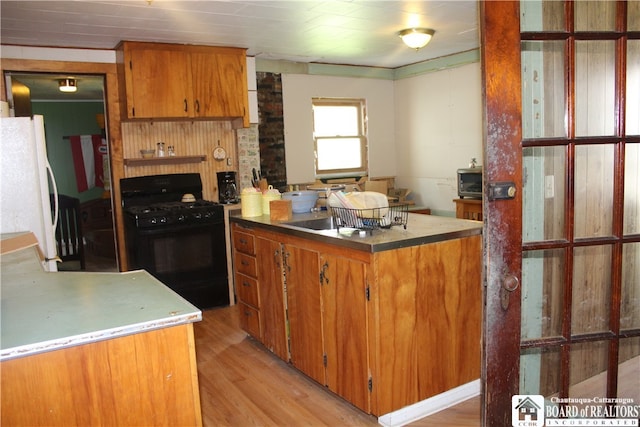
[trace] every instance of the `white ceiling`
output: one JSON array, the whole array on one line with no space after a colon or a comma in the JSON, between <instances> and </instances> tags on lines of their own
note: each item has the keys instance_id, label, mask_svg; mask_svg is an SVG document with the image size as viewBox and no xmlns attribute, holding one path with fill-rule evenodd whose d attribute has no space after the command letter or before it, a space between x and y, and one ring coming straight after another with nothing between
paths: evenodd
<instances>
[{"instance_id":1,"label":"white ceiling","mask_svg":"<svg viewBox=\"0 0 640 427\"><path fill-rule=\"evenodd\" d=\"M57 47L76 47L112 49L122 40L244 47L249 56L267 59L394 68L473 49L479 47L477 12L477 1L450 0L396 1L362 0L305 1L301 0L273 1L222 1L202 0L198 1L168 0L15 1L1 0L0 5L0 41L5 44ZM418 51L406 47L397 36L397 31L409 27L429 27L436 31L430 44Z\"/></svg>"}]
</instances>

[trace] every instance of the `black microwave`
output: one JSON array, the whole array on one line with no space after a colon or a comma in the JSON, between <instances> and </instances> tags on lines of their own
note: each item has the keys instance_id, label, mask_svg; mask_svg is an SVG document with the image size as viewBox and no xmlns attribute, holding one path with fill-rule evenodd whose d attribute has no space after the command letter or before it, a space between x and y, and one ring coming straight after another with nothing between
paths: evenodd
<instances>
[{"instance_id":1,"label":"black microwave","mask_svg":"<svg viewBox=\"0 0 640 427\"><path fill-rule=\"evenodd\" d=\"M482 199L483 184L482 186L483 181L482 166L478 166L473 168L463 168L457 170L458 194L459 198L465 198Z\"/></svg>"}]
</instances>

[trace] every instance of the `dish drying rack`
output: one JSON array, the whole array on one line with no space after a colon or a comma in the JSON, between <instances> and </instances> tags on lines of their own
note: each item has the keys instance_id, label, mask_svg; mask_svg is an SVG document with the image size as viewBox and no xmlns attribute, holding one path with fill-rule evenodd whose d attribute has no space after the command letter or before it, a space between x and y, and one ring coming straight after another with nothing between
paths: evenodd
<instances>
[{"instance_id":1,"label":"dish drying rack","mask_svg":"<svg viewBox=\"0 0 640 427\"><path fill-rule=\"evenodd\" d=\"M360 209L337 207L330 207L332 217L337 228L354 228L362 230L368 230L370 235L374 229L387 229L393 226L400 225L407 229L408 213L409 204L391 204L387 207L383 207Z\"/></svg>"}]
</instances>

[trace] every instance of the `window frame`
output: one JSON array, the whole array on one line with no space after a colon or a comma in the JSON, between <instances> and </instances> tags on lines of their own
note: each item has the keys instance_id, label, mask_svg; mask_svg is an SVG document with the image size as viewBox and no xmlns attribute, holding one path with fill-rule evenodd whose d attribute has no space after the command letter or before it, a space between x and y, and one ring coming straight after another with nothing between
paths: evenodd
<instances>
[{"instance_id":1,"label":"window frame","mask_svg":"<svg viewBox=\"0 0 640 427\"><path fill-rule=\"evenodd\" d=\"M367 120L366 103L365 99L357 98L342 98L312 97L312 114L314 161L315 176L317 179L334 178L359 177L368 176L368 151ZM361 166L357 168L329 169L318 170L318 141L325 139L340 139L338 138L360 139L360 158ZM315 127L315 116L313 109L317 106L354 107L358 108L358 135L341 135L317 137Z\"/></svg>"}]
</instances>

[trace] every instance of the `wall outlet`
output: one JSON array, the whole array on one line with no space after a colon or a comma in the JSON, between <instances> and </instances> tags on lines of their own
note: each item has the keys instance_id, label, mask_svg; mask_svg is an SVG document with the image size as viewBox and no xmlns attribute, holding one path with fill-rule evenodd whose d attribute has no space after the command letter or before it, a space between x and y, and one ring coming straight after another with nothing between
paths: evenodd
<instances>
[{"instance_id":1,"label":"wall outlet","mask_svg":"<svg viewBox=\"0 0 640 427\"><path fill-rule=\"evenodd\" d=\"M555 191L554 176L552 175L546 175L544 181L544 190L545 196L544 194L545 199L553 198L554 196Z\"/></svg>"}]
</instances>

